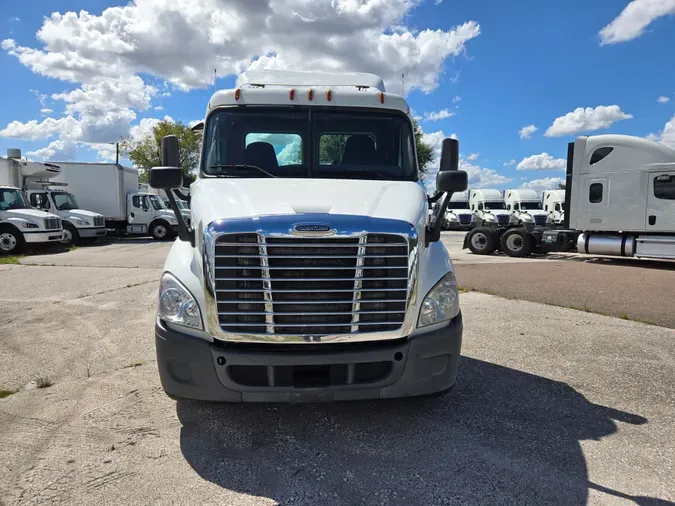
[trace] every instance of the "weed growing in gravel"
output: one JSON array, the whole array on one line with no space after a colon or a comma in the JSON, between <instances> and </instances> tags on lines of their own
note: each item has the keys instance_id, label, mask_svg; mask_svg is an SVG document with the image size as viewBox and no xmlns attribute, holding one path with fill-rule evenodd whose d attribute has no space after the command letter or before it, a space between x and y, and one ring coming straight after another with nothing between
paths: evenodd
<instances>
[{"instance_id":1,"label":"weed growing in gravel","mask_svg":"<svg viewBox=\"0 0 675 506\"><path fill-rule=\"evenodd\" d=\"M16 393L16 391L12 390L10 390L0 389L0 399L2 399L10 396Z\"/></svg>"},{"instance_id":2,"label":"weed growing in gravel","mask_svg":"<svg viewBox=\"0 0 675 506\"><path fill-rule=\"evenodd\" d=\"M47 377L39 377L35 379L35 384L36 388L40 389L44 389L50 387L55 383Z\"/></svg>"},{"instance_id":3,"label":"weed growing in gravel","mask_svg":"<svg viewBox=\"0 0 675 506\"><path fill-rule=\"evenodd\" d=\"M0 264L18 264L18 263L21 258L20 256L0 256Z\"/></svg>"}]
</instances>

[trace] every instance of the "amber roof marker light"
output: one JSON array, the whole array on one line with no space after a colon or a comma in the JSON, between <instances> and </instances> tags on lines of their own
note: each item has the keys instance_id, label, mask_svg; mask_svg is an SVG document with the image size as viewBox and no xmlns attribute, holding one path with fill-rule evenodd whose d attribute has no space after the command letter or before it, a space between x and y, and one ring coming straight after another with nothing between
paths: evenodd
<instances>
[{"instance_id":1,"label":"amber roof marker light","mask_svg":"<svg viewBox=\"0 0 675 506\"><path fill-rule=\"evenodd\" d=\"M238 101L241 95L241 91L238 87L237 89L235 89L234 95L235 101Z\"/></svg>"}]
</instances>

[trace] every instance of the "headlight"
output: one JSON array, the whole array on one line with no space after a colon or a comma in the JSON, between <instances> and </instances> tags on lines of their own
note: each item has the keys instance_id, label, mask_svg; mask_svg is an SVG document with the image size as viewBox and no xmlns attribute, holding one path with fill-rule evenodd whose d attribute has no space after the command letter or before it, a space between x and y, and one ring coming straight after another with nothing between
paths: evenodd
<instances>
[{"instance_id":1,"label":"headlight","mask_svg":"<svg viewBox=\"0 0 675 506\"><path fill-rule=\"evenodd\" d=\"M87 221L78 219L77 221L76 219L76 223L81 226L88 226L91 224Z\"/></svg>"},{"instance_id":2,"label":"headlight","mask_svg":"<svg viewBox=\"0 0 675 506\"><path fill-rule=\"evenodd\" d=\"M23 224L22 222L22 227L28 229L32 229L39 228L39 225L35 224L36 223L25 222Z\"/></svg>"},{"instance_id":3,"label":"headlight","mask_svg":"<svg viewBox=\"0 0 675 506\"><path fill-rule=\"evenodd\" d=\"M459 300L456 279L453 272L449 272L432 288L423 300L419 316L418 327L422 327L449 320L455 317L459 314Z\"/></svg>"},{"instance_id":4,"label":"headlight","mask_svg":"<svg viewBox=\"0 0 675 506\"><path fill-rule=\"evenodd\" d=\"M471 216L471 222L475 222L476 221L476 217L473 213Z\"/></svg>"},{"instance_id":5,"label":"headlight","mask_svg":"<svg viewBox=\"0 0 675 506\"><path fill-rule=\"evenodd\" d=\"M170 274L166 273L161 278L159 298L159 316L164 320L176 324L199 329L203 329L200 310L192 294Z\"/></svg>"}]
</instances>

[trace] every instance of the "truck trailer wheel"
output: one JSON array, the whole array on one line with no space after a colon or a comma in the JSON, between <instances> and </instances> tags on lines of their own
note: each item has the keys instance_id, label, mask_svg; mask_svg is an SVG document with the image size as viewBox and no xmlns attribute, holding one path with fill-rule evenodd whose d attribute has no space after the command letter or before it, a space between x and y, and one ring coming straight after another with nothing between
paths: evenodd
<instances>
[{"instance_id":1,"label":"truck trailer wheel","mask_svg":"<svg viewBox=\"0 0 675 506\"><path fill-rule=\"evenodd\" d=\"M501 248L508 256L515 257L527 257L534 251L535 245L534 237L525 229L521 228L517 228L506 231L501 238Z\"/></svg>"},{"instance_id":2,"label":"truck trailer wheel","mask_svg":"<svg viewBox=\"0 0 675 506\"><path fill-rule=\"evenodd\" d=\"M498 247L499 243L497 233L492 229L485 227L476 227L469 233L467 238L468 246L472 253L480 255L487 255L493 253Z\"/></svg>"},{"instance_id":3,"label":"truck trailer wheel","mask_svg":"<svg viewBox=\"0 0 675 506\"><path fill-rule=\"evenodd\" d=\"M10 226L0 226L0 254L10 255L19 253L23 250L25 243L23 236L19 231Z\"/></svg>"},{"instance_id":4,"label":"truck trailer wheel","mask_svg":"<svg viewBox=\"0 0 675 506\"><path fill-rule=\"evenodd\" d=\"M79 240L79 234L74 226L71 223L63 221L63 229L64 233L63 238L60 242L65 245L69 245L77 243Z\"/></svg>"},{"instance_id":5,"label":"truck trailer wheel","mask_svg":"<svg viewBox=\"0 0 675 506\"><path fill-rule=\"evenodd\" d=\"M171 236L171 229L169 224L166 221L160 220L152 223L150 230L150 234L154 240L160 241L169 239Z\"/></svg>"}]
</instances>

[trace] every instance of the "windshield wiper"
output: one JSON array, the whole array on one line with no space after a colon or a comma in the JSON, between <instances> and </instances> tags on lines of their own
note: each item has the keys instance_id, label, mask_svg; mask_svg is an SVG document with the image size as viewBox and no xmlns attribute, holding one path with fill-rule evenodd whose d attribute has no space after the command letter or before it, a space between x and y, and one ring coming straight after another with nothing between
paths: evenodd
<instances>
[{"instance_id":1,"label":"windshield wiper","mask_svg":"<svg viewBox=\"0 0 675 506\"><path fill-rule=\"evenodd\" d=\"M208 169L218 169L241 170L248 170L253 169L263 173L269 177L276 178L278 177L274 175L257 166L248 164L216 164L214 165L210 165ZM238 176L226 174L218 174L217 176L234 177Z\"/></svg>"},{"instance_id":2,"label":"windshield wiper","mask_svg":"<svg viewBox=\"0 0 675 506\"><path fill-rule=\"evenodd\" d=\"M339 178L343 174L363 176L359 179L375 178L383 180L399 180L396 176L389 174L381 172L366 169L356 168L344 168L333 171L322 171L319 173Z\"/></svg>"}]
</instances>

